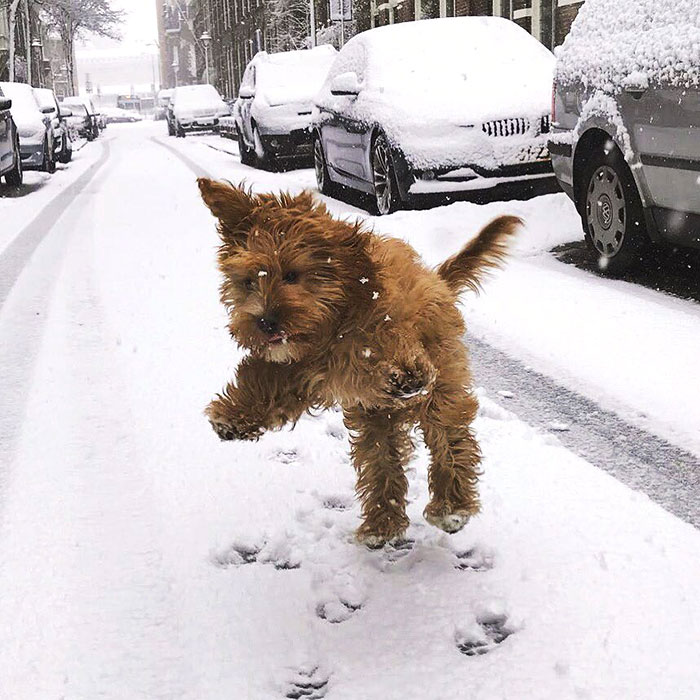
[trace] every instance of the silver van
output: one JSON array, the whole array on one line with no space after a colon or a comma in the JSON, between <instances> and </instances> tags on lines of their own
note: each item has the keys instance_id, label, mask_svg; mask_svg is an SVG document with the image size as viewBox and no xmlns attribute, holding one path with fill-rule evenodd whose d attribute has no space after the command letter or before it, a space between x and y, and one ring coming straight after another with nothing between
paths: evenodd
<instances>
[{"instance_id":1,"label":"silver van","mask_svg":"<svg viewBox=\"0 0 700 700\"><path fill-rule=\"evenodd\" d=\"M689 0L661 3L656 0L587 0L581 9L564 44L558 50L552 105L553 115L549 147L555 174L565 192L571 197L580 213L586 240L599 259L600 268L611 274L621 273L644 260L644 253L654 243L700 248L700 50L700 1Z\"/></svg>"}]
</instances>

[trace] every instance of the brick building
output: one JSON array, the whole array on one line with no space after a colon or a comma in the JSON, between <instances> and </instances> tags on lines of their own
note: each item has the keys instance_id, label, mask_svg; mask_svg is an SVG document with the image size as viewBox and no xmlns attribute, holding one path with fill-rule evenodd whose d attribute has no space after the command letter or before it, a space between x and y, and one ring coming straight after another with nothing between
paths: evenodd
<instances>
[{"instance_id":1,"label":"brick building","mask_svg":"<svg viewBox=\"0 0 700 700\"><path fill-rule=\"evenodd\" d=\"M225 97L234 97L247 64L257 51L296 47L291 43L288 47L280 34L285 28L273 11L273 5L281 0L155 0L159 17L163 85L169 87L187 82L204 82L205 51L200 38L206 31L212 38L209 53L209 79ZM345 23L345 38L375 26L427 18L485 15L506 17L519 24L549 48L561 44L584 0L352 0L353 19ZM314 0L315 26L319 43L342 43L337 24L331 23L329 15L329 0ZM294 16L303 26L307 26L309 6L306 1L284 0L291 13L303 13Z\"/></svg>"}]
</instances>

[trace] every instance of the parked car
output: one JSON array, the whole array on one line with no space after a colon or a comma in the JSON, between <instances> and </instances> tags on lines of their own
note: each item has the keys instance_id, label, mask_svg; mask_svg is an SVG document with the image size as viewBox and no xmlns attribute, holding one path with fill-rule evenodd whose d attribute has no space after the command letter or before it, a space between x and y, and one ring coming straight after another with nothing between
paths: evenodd
<instances>
[{"instance_id":1,"label":"parked car","mask_svg":"<svg viewBox=\"0 0 700 700\"><path fill-rule=\"evenodd\" d=\"M131 123L143 121L143 117L139 112L129 109L124 109L116 107L103 107L101 114L105 119L107 124L116 123Z\"/></svg>"},{"instance_id":2,"label":"parked car","mask_svg":"<svg viewBox=\"0 0 700 700\"><path fill-rule=\"evenodd\" d=\"M459 17L410 22L380 27L356 35L341 49L316 100L318 110L313 119L314 161L319 190L330 194L339 184L373 195L377 212L384 215L410 202L414 195L490 188L516 181L553 179L547 144L554 56L516 23L496 17Z\"/></svg>"},{"instance_id":3,"label":"parked car","mask_svg":"<svg viewBox=\"0 0 700 700\"><path fill-rule=\"evenodd\" d=\"M162 89L157 93L157 98L154 118L157 120L162 120L166 119L167 110L172 95L173 89Z\"/></svg>"},{"instance_id":4,"label":"parked car","mask_svg":"<svg viewBox=\"0 0 700 700\"><path fill-rule=\"evenodd\" d=\"M234 115L219 118L219 133L223 138L227 138L236 141L238 138L238 131Z\"/></svg>"},{"instance_id":5,"label":"parked car","mask_svg":"<svg viewBox=\"0 0 700 700\"><path fill-rule=\"evenodd\" d=\"M69 105L65 99L60 104L61 110L65 113L70 112L70 116L66 116L65 119L73 138L77 136L90 140L94 140L94 132L93 121L89 114L85 105L80 102L74 102Z\"/></svg>"},{"instance_id":6,"label":"parked car","mask_svg":"<svg viewBox=\"0 0 700 700\"><path fill-rule=\"evenodd\" d=\"M0 86L5 96L12 100L11 112L19 134L21 159L23 170L39 170L51 173L55 172L56 164L54 149L54 134L50 117L51 110L47 107L41 108L31 87L25 83L1 82Z\"/></svg>"},{"instance_id":7,"label":"parked car","mask_svg":"<svg viewBox=\"0 0 700 700\"><path fill-rule=\"evenodd\" d=\"M62 103L80 117L83 123L78 132L90 142L99 136L100 129L99 124L99 115L95 109L91 99L79 96L68 96L63 99ZM87 114L87 119L83 116Z\"/></svg>"},{"instance_id":8,"label":"parked car","mask_svg":"<svg viewBox=\"0 0 700 700\"><path fill-rule=\"evenodd\" d=\"M573 199L581 217L586 241L599 260L600 269L615 275L643 261L645 252L652 244L667 244L700 248L700 54L697 47L700 34L700 6L696 0L679 0L666 4L648 0L619 0L614 6L614 16L610 16L611 3L589 0L583 6L559 53L553 93L553 129L550 146L555 172L564 191Z\"/></svg>"},{"instance_id":9,"label":"parked car","mask_svg":"<svg viewBox=\"0 0 700 700\"><path fill-rule=\"evenodd\" d=\"M230 110L216 89L211 84L176 87L173 91L168 110L168 134L184 138L186 132L218 129L219 118L230 114Z\"/></svg>"},{"instance_id":10,"label":"parked car","mask_svg":"<svg viewBox=\"0 0 700 700\"><path fill-rule=\"evenodd\" d=\"M324 45L312 49L275 53L259 52L249 63L244 73L234 109L241 162L248 165L272 167L278 159L311 156L312 146L309 128L311 121L314 97L321 87L338 52L332 46Z\"/></svg>"},{"instance_id":11,"label":"parked car","mask_svg":"<svg viewBox=\"0 0 700 700\"><path fill-rule=\"evenodd\" d=\"M34 88L34 92L40 107L52 109L47 115L51 120L51 124L54 136L54 154L56 159L60 162L65 164L71 161L72 157L72 143L69 126L65 119L73 114L68 107L64 107L62 111L53 91L45 88Z\"/></svg>"},{"instance_id":12,"label":"parked car","mask_svg":"<svg viewBox=\"0 0 700 700\"><path fill-rule=\"evenodd\" d=\"M0 176L4 176L6 183L12 186L20 186L23 181L23 173L19 137L11 112L12 100L5 96L0 85Z\"/></svg>"}]
</instances>

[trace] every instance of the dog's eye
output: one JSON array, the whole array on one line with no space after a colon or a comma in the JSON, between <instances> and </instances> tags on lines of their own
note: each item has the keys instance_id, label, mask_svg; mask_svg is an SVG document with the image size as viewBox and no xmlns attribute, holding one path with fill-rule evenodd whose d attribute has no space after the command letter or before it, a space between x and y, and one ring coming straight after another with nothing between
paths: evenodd
<instances>
[{"instance_id":1,"label":"dog's eye","mask_svg":"<svg viewBox=\"0 0 700 700\"><path fill-rule=\"evenodd\" d=\"M293 271L289 271L284 275L283 280L286 284L292 284L296 283L298 279L298 275L297 273Z\"/></svg>"}]
</instances>

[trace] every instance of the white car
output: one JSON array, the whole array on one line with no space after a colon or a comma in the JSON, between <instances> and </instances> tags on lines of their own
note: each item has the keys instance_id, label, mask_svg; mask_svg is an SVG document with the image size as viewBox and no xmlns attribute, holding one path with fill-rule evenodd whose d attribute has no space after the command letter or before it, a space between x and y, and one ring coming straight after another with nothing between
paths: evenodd
<instances>
[{"instance_id":1,"label":"white car","mask_svg":"<svg viewBox=\"0 0 700 700\"><path fill-rule=\"evenodd\" d=\"M547 142L550 124L551 84L555 66L554 55L517 24L498 17L459 17L401 23L373 29L351 38L339 53L318 96L314 122L314 163L320 191L330 194L340 184L375 196L377 211L384 215L406 203L415 195L491 188L515 181L553 178Z\"/></svg>"},{"instance_id":2,"label":"white car","mask_svg":"<svg viewBox=\"0 0 700 700\"><path fill-rule=\"evenodd\" d=\"M2 82L0 86L5 97L12 99L11 113L19 135L22 166L24 170L39 170L51 173L56 171L56 163L54 149L54 134L50 118L51 108L47 107L40 107L32 87L24 83Z\"/></svg>"},{"instance_id":3,"label":"white car","mask_svg":"<svg viewBox=\"0 0 700 700\"><path fill-rule=\"evenodd\" d=\"M183 138L188 131L217 130L220 118L230 114L230 109L216 89L210 84L183 86L175 88L170 100L167 117L169 134Z\"/></svg>"},{"instance_id":4,"label":"white car","mask_svg":"<svg viewBox=\"0 0 700 700\"><path fill-rule=\"evenodd\" d=\"M101 113L105 118L106 124L119 123L130 123L143 121L143 116L138 112L134 110L130 110L116 107L103 107Z\"/></svg>"},{"instance_id":5,"label":"white car","mask_svg":"<svg viewBox=\"0 0 700 700\"><path fill-rule=\"evenodd\" d=\"M271 167L278 159L311 155L310 127L314 97L323 84L329 69L338 54L332 46L324 45L312 49L275 53L259 52L248 65L243 76L234 109L241 160L244 164Z\"/></svg>"},{"instance_id":6,"label":"white car","mask_svg":"<svg viewBox=\"0 0 700 700\"><path fill-rule=\"evenodd\" d=\"M45 88L34 88L34 92L41 109L50 108L51 112L47 114L51 121L54 137L54 153L56 158L62 163L67 164L72 158L72 143L69 125L65 120L72 115L72 111L67 108L61 109L54 93L51 89Z\"/></svg>"}]
</instances>

